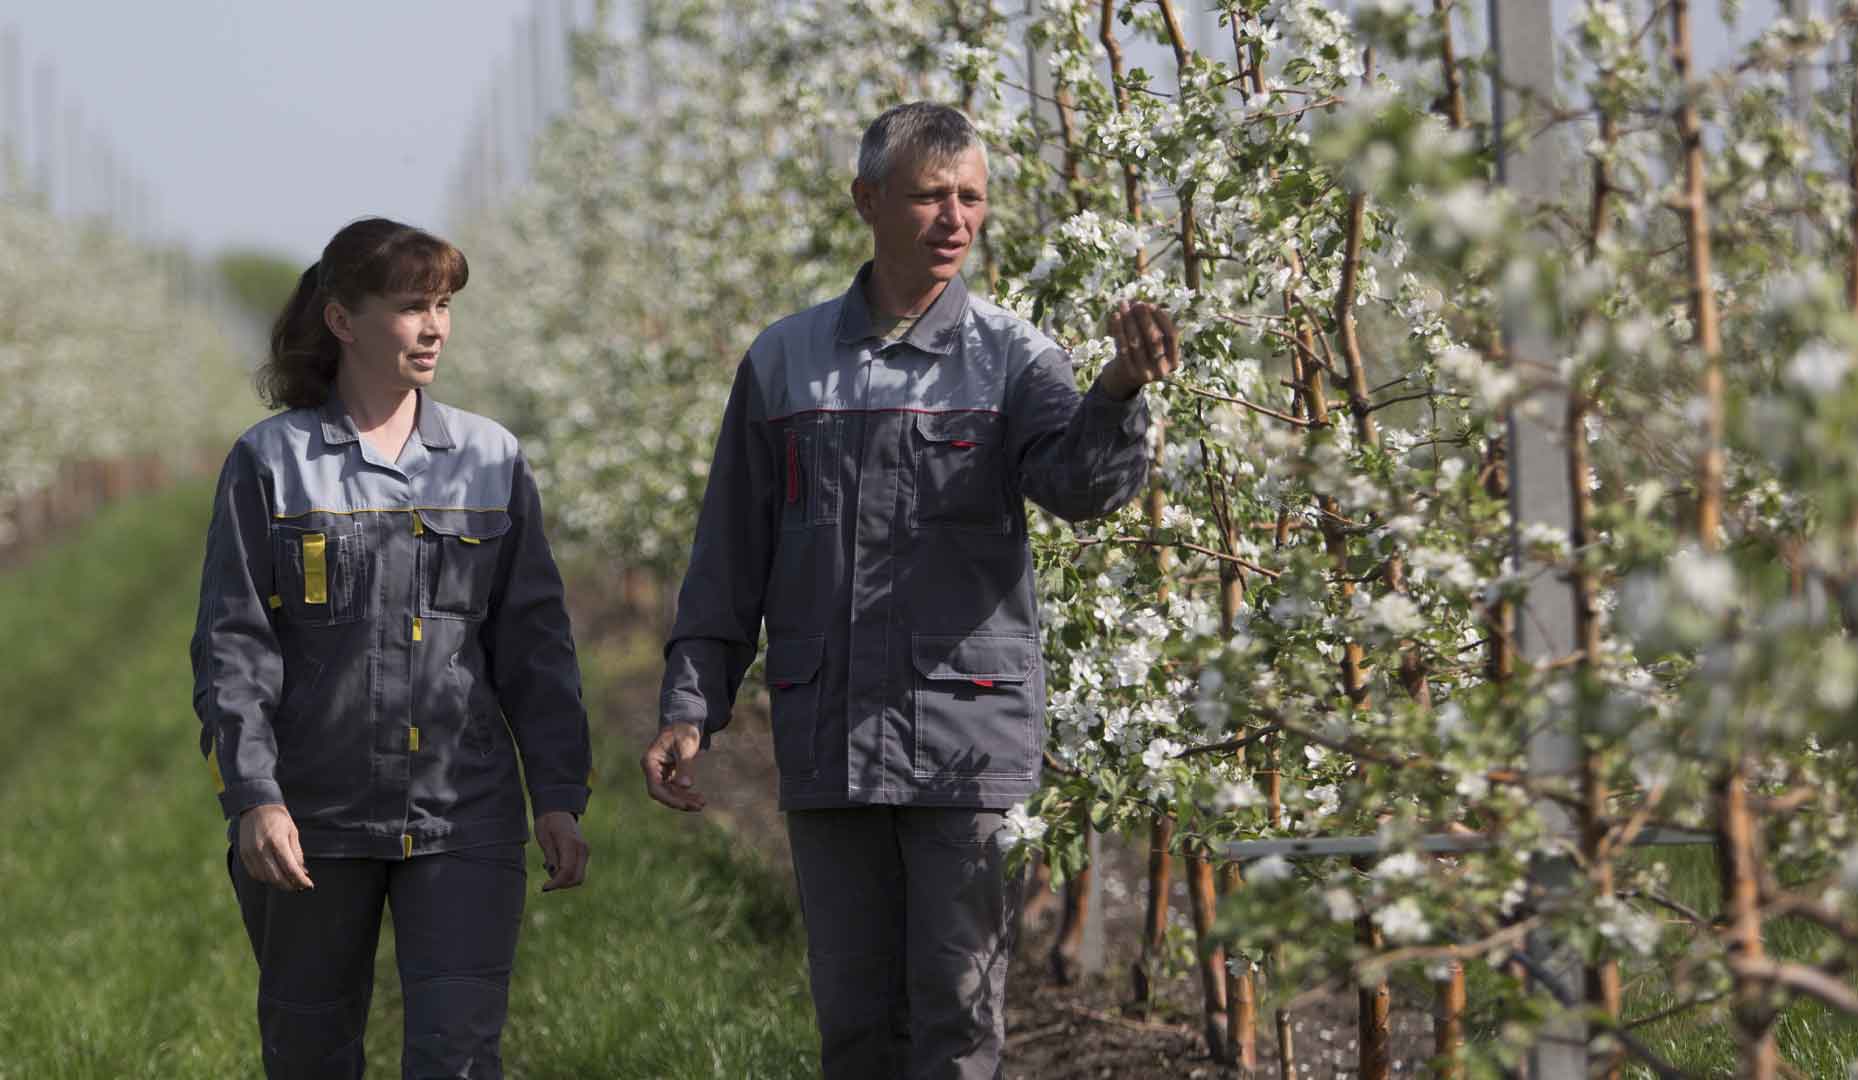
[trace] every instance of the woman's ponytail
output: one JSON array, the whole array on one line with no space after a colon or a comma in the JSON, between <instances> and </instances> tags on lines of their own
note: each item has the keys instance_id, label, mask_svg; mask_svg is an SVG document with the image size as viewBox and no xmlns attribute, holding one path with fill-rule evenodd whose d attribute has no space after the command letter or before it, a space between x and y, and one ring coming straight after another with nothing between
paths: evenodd
<instances>
[{"instance_id":1,"label":"woman's ponytail","mask_svg":"<svg viewBox=\"0 0 1858 1080\"><path fill-rule=\"evenodd\" d=\"M320 407L326 401L334 383L340 356L340 344L324 322L324 308L329 298L321 284L321 261L308 267L272 327L268 359L259 368L255 377L260 397L268 408Z\"/></svg>"}]
</instances>

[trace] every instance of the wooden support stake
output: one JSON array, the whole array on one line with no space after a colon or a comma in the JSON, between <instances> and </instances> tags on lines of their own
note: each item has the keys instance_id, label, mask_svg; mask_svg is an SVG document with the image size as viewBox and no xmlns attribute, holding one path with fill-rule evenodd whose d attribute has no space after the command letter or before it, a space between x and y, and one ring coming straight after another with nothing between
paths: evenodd
<instances>
[{"instance_id":1,"label":"wooden support stake","mask_svg":"<svg viewBox=\"0 0 1858 1080\"><path fill-rule=\"evenodd\" d=\"M1132 968L1133 994L1135 1004L1145 1009L1152 1004L1153 984L1161 966L1168 920L1171 870L1173 858L1170 851L1174 829L1173 817L1159 812L1151 821L1144 931L1141 954Z\"/></svg>"},{"instance_id":2,"label":"wooden support stake","mask_svg":"<svg viewBox=\"0 0 1858 1080\"><path fill-rule=\"evenodd\" d=\"M1100 966L1100 956L1094 965L1088 949L1088 923L1095 913L1091 899L1097 893L1096 870L1093 859L1068 878L1065 884L1060 928L1049 955L1049 969L1054 982L1062 986L1072 985L1083 975ZM1095 829L1086 821L1082 827L1090 850L1094 854L1096 850Z\"/></svg>"},{"instance_id":3,"label":"wooden support stake","mask_svg":"<svg viewBox=\"0 0 1858 1080\"><path fill-rule=\"evenodd\" d=\"M1226 1043L1227 1020L1224 969L1224 951L1211 937L1215 913L1215 885L1213 868L1204 847L1196 844L1187 856L1186 867L1190 906L1199 950L1196 962L1203 990L1203 1027L1209 1053L1217 1062L1232 1063L1231 1048Z\"/></svg>"},{"instance_id":4,"label":"wooden support stake","mask_svg":"<svg viewBox=\"0 0 1858 1080\"><path fill-rule=\"evenodd\" d=\"M1392 1064L1390 1011L1391 997L1389 984L1384 972L1373 982L1358 990L1358 1018L1359 1074L1361 1080L1390 1080ZM1357 942L1371 951L1379 951L1384 944L1381 932L1369 913L1364 912L1356 920ZM1353 863L1364 873L1370 866L1369 860L1357 859Z\"/></svg>"},{"instance_id":5,"label":"wooden support stake","mask_svg":"<svg viewBox=\"0 0 1858 1080\"><path fill-rule=\"evenodd\" d=\"M1461 961L1451 960L1448 975L1437 983L1438 1005L1434 1026L1435 1074L1440 1080L1463 1080L1465 1070L1459 1056L1464 1045L1463 1015L1467 1004L1465 976Z\"/></svg>"},{"instance_id":6,"label":"wooden support stake","mask_svg":"<svg viewBox=\"0 0 1858 1080\"><path fill-rule=\"evenodd\" d=\"M1256 988L1249 959L1228 950L1225 957L1225 989L1228 1011L1227 1044L1238 1065L1248 1074L1257 1067L1256 1009ZM1227 860L1220 863L1218 874L1220 896L1231 896L1244 886L1238 862Z\"/></svg>"}]
</instances>

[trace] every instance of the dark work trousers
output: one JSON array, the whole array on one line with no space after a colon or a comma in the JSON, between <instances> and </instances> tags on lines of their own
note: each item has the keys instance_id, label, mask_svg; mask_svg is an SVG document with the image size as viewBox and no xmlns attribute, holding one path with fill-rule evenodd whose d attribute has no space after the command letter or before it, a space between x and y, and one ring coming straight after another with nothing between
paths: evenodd
<instances>
[{"instance_id":1,"label":"dark work trousers","mask_svg":"<svg viewBox=\"0 0 1858 1080\"><path fill-rule=\"evenodd\" d=\"M362 1077L364 1068L363 1045L383 903L391 909L405 1010L402 1074L404 1078L501 1077L500 1040L524 899L526 873L521 844L502 844L420 856L403 861L356 858L309 858L306 868L316 888L299 894L266 886L251 878L232 850L228 856L229 869L260 971L257 1008L265 1071L270 1080Z\"/></svg>"},{"instance_id":2,"label":"dark work trousers","mask_svg":"<svg viewBox=\"0 0 1858 1080\"><path fill-rule=\"evenodd\" d=\"M992 1080L1000 1076L1004 1031L1004 999L1013 911L1003 877L1002 812L993 810L875 806L858 808L790 811L787 822L808 941L809 974L821 1038L822 1071L827 1080Z\"/></svg>"}]
</instances>

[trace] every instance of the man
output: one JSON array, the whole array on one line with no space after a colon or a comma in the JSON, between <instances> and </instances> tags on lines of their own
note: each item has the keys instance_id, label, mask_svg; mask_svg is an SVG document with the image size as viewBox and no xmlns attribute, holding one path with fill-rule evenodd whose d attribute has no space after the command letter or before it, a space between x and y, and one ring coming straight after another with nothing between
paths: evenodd
<instances>
[{"instance_id":1,"label":"man","mask_svg":"<svg viewBox=\"0 0 1858 1080\"><path fill-rule=\"evenodd\" d=\"M666 654L659 732L641 761L652 797L682 811L704 807L689 767L708 737L723 727L765 621L775 758L809 944L809 969L827 1078L998 1076L1010 915L999 840L1005 810L1036 790L1042 755L1044 688L1024 497L1071 521L1112 513L1140 490L1149 468L1142 386L1169 374L1178 360L1173 327L1164 312L1136 303L1111 316L1119 351L1089 392L1080 396L1067 354L1032 326L968 292L958 274L986 216L987 156L972 126L959 111L921 101L886 111L864 133L851 195L874 240L874 255L844 295L778 322L758 338L736 371Z\"/></svg>"}]
</instances>

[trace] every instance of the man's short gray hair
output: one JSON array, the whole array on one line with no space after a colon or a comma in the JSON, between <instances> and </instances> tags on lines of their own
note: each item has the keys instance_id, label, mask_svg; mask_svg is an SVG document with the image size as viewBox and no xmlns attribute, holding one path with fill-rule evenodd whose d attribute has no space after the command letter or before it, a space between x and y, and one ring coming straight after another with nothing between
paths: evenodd
<instances>
[{"instance_id":1,"label":"man's short gray hair","mask_svg":"<svg viewBox=\"0 0 1858 1080\"><path fill-rule=\"evenodd\" d=\"M899 164L919 159L941 163L958 158L971 148L979 149L985 166L986 149L970 120L957 109L933 102L917 101L890 108L876 118L867 128L862 138L857 163L857 177L869 186L881 186Z\"/></svg>"}]
</instances>

